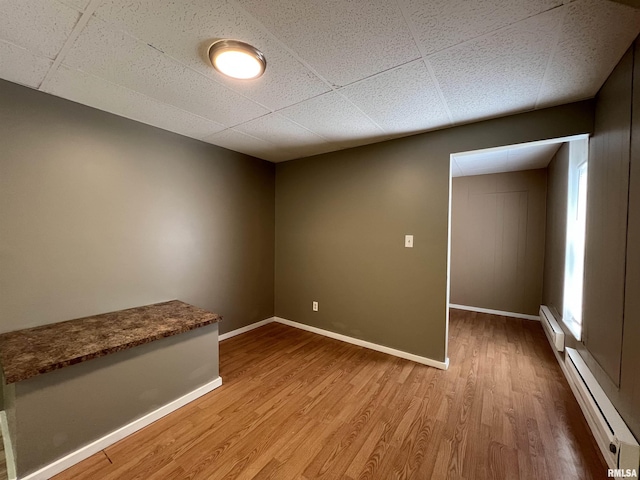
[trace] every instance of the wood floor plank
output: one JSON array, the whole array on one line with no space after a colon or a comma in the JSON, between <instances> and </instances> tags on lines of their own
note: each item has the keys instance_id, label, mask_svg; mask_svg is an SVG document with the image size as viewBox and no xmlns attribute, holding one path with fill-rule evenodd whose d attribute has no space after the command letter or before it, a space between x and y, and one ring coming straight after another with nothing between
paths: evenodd
<instances>
[{"instance_id":1,"label":"wood floor plank","mask_svg":"<svg viewBox=\"0 0 640 480\"><path fill-rule=\"evenodd\" d=\"M452 309L450 318L449 371L443 371L279 324L269 324L220 343L220 367L223 386L58 475L56 479L130 480L135 479L261 479L292 480L341 479L346 480L433 479L477 480L578 478L597 479L606 477L606 466L538 322Z\"/></svg>"}]
</instances>

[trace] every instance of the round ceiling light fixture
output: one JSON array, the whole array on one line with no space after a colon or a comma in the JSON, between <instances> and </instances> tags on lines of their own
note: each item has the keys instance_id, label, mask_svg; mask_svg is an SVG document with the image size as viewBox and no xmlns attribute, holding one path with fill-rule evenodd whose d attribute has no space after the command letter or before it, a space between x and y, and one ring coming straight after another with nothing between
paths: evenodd
<instances>
[{"instance_id":1,"label":"round ceiling light fixture","mask_svg":"<svg viewBox=\"0 0 640 480\"><path fill-rule=\"evenodd\" d=\"M260 77L266 69L266 60L263 54L256 48L246 43L240 41L227 39L222 39L214 42L209 48L209 58L213 67L222 74L237 79L254 79Z\"/></svg>"}]
</instances>

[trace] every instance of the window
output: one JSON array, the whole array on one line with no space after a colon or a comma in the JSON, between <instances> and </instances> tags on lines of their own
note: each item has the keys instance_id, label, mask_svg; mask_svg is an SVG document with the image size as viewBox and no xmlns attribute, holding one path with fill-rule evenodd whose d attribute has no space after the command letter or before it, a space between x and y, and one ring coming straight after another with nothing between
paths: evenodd
<instances>
[{"instance_id":1,"label":"window","mask_svg":"<svg viewBox=\"0 0 640 480\"><path fill-rule=\"evenodd\" d=\"M585 244L587 197L588 153L588 138L571 141L569 148L568 196L567 211L567 223L563 309L563 320L577 340L581 340L582 322L583 288Z\"/></svg>"}]
</instances>

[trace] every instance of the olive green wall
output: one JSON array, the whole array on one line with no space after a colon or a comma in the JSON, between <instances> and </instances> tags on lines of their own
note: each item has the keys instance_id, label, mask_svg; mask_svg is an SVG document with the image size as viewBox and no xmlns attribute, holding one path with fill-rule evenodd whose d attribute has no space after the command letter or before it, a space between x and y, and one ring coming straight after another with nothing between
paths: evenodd
<instances>
[{"instance_id":1,"label":"olive green wall","mask_svg":"<svg viewBox=\"0 0 640 480\"><path fill-rule=\"evenodd\" d=\"M596 378L636 437L640 439L640 340L640 210L640 42L636 41L635 45L626 53L596 97L594 133L590 141L589 159L583 324L583 341L577 341L562 323L567 345L578 349ZM545 280L543 300L561 314L563 293L565 228L562 224L566 216L568 154L560 150L549 168Z\"/></svg>"},{"instance_id":2,"label":"olive green wall","mask_svg":"<svg viewBox=\"0 0 640 480\"><path fill-rule=\"evenodd\" d=\"M542 295L545 237L546 201L546 169L522 171L452 178L451 233L451 264L450 303L460 305L538 316Z\"/></svg>"},{"instance_id":3,"label":"olive green wall","mask_svg":"<svg viewBox=\"0 0 640 480\"><path fill-rule=\"evenodd\" d=\"M0 80L0 315L0 331L7 331L174 299L178 299L223 315L222 333L274 316L274 164L263 161Z\"/></svg>"},{"instance_id":4,"label":"olive green wall","mask_svg":"<svg viewBox=\"0 0 640 480\"><path fill-rule=\"evenodd\" d=\"M441 361L446 358L449 188L449 161L452 153L592 132L593 104L587 101L413 136L381 143L279 164L276 169L276 316ZM404 248L404 234L414 234L414 249ZM312 301L319 301L319 312L312 312Z\"/></svg>"}]
</instances>

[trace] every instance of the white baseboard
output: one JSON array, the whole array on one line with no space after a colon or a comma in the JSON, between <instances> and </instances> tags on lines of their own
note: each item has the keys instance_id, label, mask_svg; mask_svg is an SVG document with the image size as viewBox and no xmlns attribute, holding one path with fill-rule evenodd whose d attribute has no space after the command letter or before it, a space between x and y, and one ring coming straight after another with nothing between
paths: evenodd
<instances>
[{"instance_id":1,"label":"white baseboard","mask_svg":"<svg viewBox=\"0 0 640 480\"><path fill-rule=\"evenodd\" d=\"M45 480L65 470L96 453L106 448L125 437L135 432L222 385L222 379L219 377L214 380L163 406L85 446L46 466L37 471L20 478L20 480Z\"/></svg>"},{"instance_id":2,"label":"white baseboard","mask_svg":"<svg viewBox=\"0 0 640 480\"><path fill-rule=\"evenodd\" d=\"M482 313L504 316L523 319L539 321L540 320L539 316L526 314L495 310L478 307L460 305L456 304L449 304L450 309L451 308Z\"/></svg>"},{"instance_id":3,"label":"white baseboard","mask_svg":"<svg viewBox=\"0 0 640 480\"><path fill-rule=\"evenodd\" d=\"M448 369L449 363L448 358L443 362L420 356L355 338L303 324L275 316L275 321L282 324L300 329L355 345L374 350L398 357L410 360L415 362L444 370Z\"/></svg>"},{"instance_id":4,"label":"white baseboard","mask_svg":"<svg viewBox=\"0 0 640 480\"><path fill-rule=\"evenodd\" d=\"M9 432L7 416L5 411L0 411L0 429L2 434L3 444L5 455L7 474L8 480L16 480L16 467L13 449Z\"/></svg>"},{"instance_id":5,"label":"white baseboard","mask_svg":"<svg viewBox=\"0 0 640 480\"><path fill-rule=\"evenodd\" d=\"M273 322L275 319L275 317L271 317L266 319L232 331L219 335L219 342L247 332Z\"/></svg>"}]
</instances>

